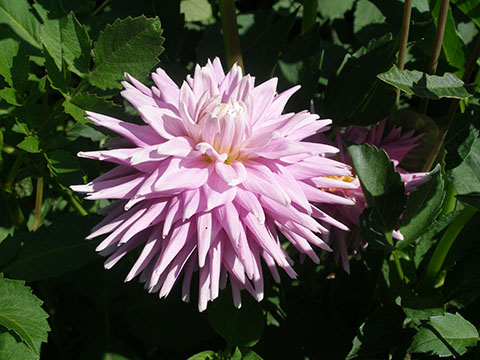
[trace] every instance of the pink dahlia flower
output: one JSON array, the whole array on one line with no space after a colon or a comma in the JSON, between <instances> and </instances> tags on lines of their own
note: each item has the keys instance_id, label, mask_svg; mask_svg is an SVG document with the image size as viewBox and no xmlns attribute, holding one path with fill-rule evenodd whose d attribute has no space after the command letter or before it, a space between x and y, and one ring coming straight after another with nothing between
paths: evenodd
<instances>
[{"instance_id":1,"label":"pink dahlia flower","mask_svg":"<svg viewBox=\"0 0 480 360\"><path fill-rule=\"evenodd\" d=\"M337 156L338 160L351 165L352 161L342 139L359 144L369 144L385 151L394 164L404 183L406 193L413 191L417 186L429 180L424 172L409 173L402 169L398 165L412 149L416 147L422 135L414 136L414 130L402 134L401 128L394 127L389 133L385 135L386 120L382 120L378 125L373 125L369 128L358 126L351 126L336 134L334 145L341 149ZM350 228L350 233L338 228L332 228L328 238L323 239L334 249L336 260L340 259L345 270L349 273L349 254L358 255L360 249L364 249L367 244L361 237L359 230L360 226L359 221L360 215L366 207L365 200L358 177L354 176L342 177L342 180L356 186L354 189L336 189L332 192L351 198L355 202L355 206L340 206L332 207L327 204L319 205L322 210L327 211L337 219ZM393 237L398 240L402 240L404 236L398 231L393 231ZM324 140L323 135L319 134L316 139Z\"/></svg>"},{"instance_id":2,"label":"pink dahlia flower","mask_svg":"<svg viewBox=\"0 0 480 360\"><path fill-rule=\"evenodd\" d=\"M331 252L330 247L319 237L328 233L325 225L331 225L347 231L345 226L312 204L350 205L352 200L323 190L329 188L352 189L356 186L334 178L350 176L350 167L325 156L339 151L331 145L300 141L327 128L331 120L318 120L318 116L307 112L282 114L286 102L299 86L276 95L277 78L254 87L254 77L243 76L240 67L234 66L226 75L218 58L203 67L197 65L193 78L189 76L180 88L159 68L151 75L156 86L148 88L127 74L122 94L139 112L146 125L137 125L94 113L88 113L88 117L94 124L110 129L123 137L121 148L79 153L80 157L110 162L119 165L86 185L71 186L73 190L87 194L87 199L117 199L103 211L108 216L92 230L89 239L109 234L96 249L108 257L104 266L109 269L126 254L139 246L143 247L125 281L138 276L150 292L159 292L159 297L166 297L183 273L182 298L188 302L192 275L198 269L199 292L198 309L203 312L209 301L216 298L229 279L235 305L241 306L240 290L245 289L260 302L263 296L262 259L276 281L280 281L277 266L294 279L296 274L277 234L278 229L294 247L318 263L319 258L311 245Z\"/></svg>"}]
</instances>

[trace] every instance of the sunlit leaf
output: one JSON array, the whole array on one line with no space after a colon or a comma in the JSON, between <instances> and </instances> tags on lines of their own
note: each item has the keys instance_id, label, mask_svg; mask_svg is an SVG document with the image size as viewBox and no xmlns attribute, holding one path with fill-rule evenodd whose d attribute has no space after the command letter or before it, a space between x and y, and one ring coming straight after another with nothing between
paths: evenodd
<instances>
[{"instance_id":1,"label":"sunlit leaf","mask_svg":"<svg viewBox=\"0 0 480 360\"><path fill-rule=\"evenodd\" d=\"M7 279L0 275L0 325L14 332L38 355L40 354L40 347L42 342L46 342L47 338L47 333L50 329L46 319L48 315L41 307L42 301L32 294L31 289L24 285L24 281Z\"/></svg>"},{"instance_id":2,"label":"sunlit leaf","mask_svg":"<svg viewBox=\"0 0 480 360\"><path fill-rule=\"evenodd\" d=\"M474 86L466 85L454 75L450 73L446 73L442 76L430 75L414 70L399 70L395 65L388 71L378 75L379 79L409 94L424 98L436 100L444 97L448 98L465 99L471 96L474 92Z\"/></svg>"},{"instance_id":3,"label":"sunlit leaf","mask_svg":"<svg viewBox=\"0 0 480 360\"><path fill-rule=\"evenodd\" d=\"M94 67L88 78L91 84L102 89L121 87L120 81L124 79L124 73L126 72L139 79L143 80L147 73L158 61L158 56L162 53L163 49L161 46L163 42L161 24L158 18L147 18L143 16L135 18L128 18L121 20L117 19L112 25L107 25L105 29L100 35L94 46Z\"/></svg>"}]
</instances>

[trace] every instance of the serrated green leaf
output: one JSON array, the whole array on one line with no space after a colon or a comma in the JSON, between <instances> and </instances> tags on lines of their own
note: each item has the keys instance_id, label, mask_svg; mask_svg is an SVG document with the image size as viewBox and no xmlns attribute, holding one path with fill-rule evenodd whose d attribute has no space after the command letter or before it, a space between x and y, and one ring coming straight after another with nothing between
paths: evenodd
<instances>
[{"instance_id":1,"label":"serrated green leaf","mask_svg":"<svg viewBox=\"0 0 480 360\"><path fill-rule=\"evenodd\" d=\"M442 76L430 75L414 70L399 70L395 65L388 71L378 75L379 79L409 94L424 98L435 100L442 98L448 98L465 99L471 96L474 92L475 86L466 85L454 75L450 73L446 73Z\"/></svg>"},{"instance_id":2,"label":"serrated green leaf","mask_svg":"<svg viewBox=\"0 0 480 360\"><path fill-rule=\"evenodd\" d=\"M63 62L62 60L63 56L63 38L61 33L61 29L66 20L58 0L54 0L49 3L50 7L43 18L44 23L40 27L39 35L43 48L46 49L57 67L58 70L61 71ZM38 12L40 7L37 2L36 8Z\"/></svg>"},{"instance_id":3,"label":"serrated green leaf","mask_svg":"<svg viewBox=\"0 0 480 360\"><path fill-rule=\"evenodd\" d=\"M395 170L394 164L390 160L385 151L376 149L376 147L365 144L360 145L352 145L348 147L355 169L359 178L368 208L373 209L376 214L375 218L382 222L379 225L382 232L389 232L393 230L403 209L406 199L404 185L399 174Z\"/></svg>"},{"instance_id":4,"label":"serrated green leaf","mask_svg":"<svg viewBox=\"0 0 480 360\"><path fill-rule=\"evenodd\" d=\"M129 17L122 20L117 19L112 25L108 25L100 35L94 46L94 67L88 78L91 84L102 89L113 88L121 88L120 81L124 79L124 73L126 72L142 80L150 70L158 61L158 56L164 51L161 46L163 42L161 24L158 18L147 18L142 16L133 19Z\"/></svg>"},{"instance_id":5,"label":"serrated green leaf","mask_svg":"<svg viewBox=\"0 0 480 360\"><path fill-rule=\"evenodd\" d=\"M29 67L28 58L24 49L20 42L10 37L9 32L0 27L0 36L5 37L0 40L0 75L2 75L7 83L21 94L25 92L28 77Z\"/></svg>"},{"instance_id":6,"label":"serrated green leaf","mask_svg":"<svg viewBox=\"0 0 480 360\"><path fill-rule=\"evenodd\" d=\"M466 353L468 347L472 347L477 343L479 334L476 328L470 322L465 319L458 313L455 314L447 313L443 316L433 316L427 324L423 326L415 336L408 350L409 352L418 353L428 353L440 356L450 356L457 357Z\"/></svg>"},{"instance_id":7,"label":"serrated green leaf","mask_svg":"<svg viewBox=\"0 0 480 360\"><path fill-rule=\"evenodd\" d=\"M3 270L10 276L20 278L30 281L41 280L59 276L69 271L75 270L86 264L96 258L97 256L94 250L95 246L95 242L84 240L91 228L98 219L94 217L80 217L69 214L62 217L58 218L56 222L47 228L43 227L34 232L29 234L24 240L24 244L17 257Z\"/></svg>"},{"instance_id":8,"label":"serrated green leaf","mask_svg":"<svg viewBox=\"0 0 480 360\"><path fill-rule=\"evenodd\" d=\"M449 177L459 195L467 195L471 193L480 193L480 138L476 138L472 145L470 153L460 165L450 171Z\"/></svg>"},{"instance_id":9,"label":"serrated green leaf","mask_svg":"<svg viewBox=\"0 0 480 360\"><path fill-rule=\"evenodd\" d=\"M39 29L40 24L34 15L30 6L27 0L0 0L0 24L6 24L21 38L36 48L40 48Z\"/></svg>"},{"instance_id":10,"label":"serrated green leaf","mask_svg":"<svg viewBox=\"0 0 480 360\"><path fill-rule=\"evenodd\" d=\"M11 333L7 331L0 330L0 358L3 360L34 360L38 359L38 355L35 354L25 343L21 341L17 341L15 337Z\"/></svg>"},{"instance_id":11,"label":"serrated green leaf","mask_svg":"<svg viewBox=\"0 0 480 360\"><path fill-rule=\"evenodd\" d=\"M249 297L242 301L242 306L239 310L234 307L231 299L227 296L221 296L208 307L208 320L213 329L226 340L228 345L233 346L240 346L249 347L255 345L259 340L263 332L265 324L265 319L259 304Z\"/></svg>"},{"instance_id":12,"label":"serrated green leaf","mask_svg":"<svg viewBox=\"0 0 480 360\"><path fill-rule=\"evenodd\" d=\"M13 331L39 356L41 343L47 341L47 333L50 329L47 320L48 315L41 307L42 301L32 294L31 289L24 285L24 281L7 279L0 276L0 324L9 330Z\"/></svg>"},{"instance_id":13,"label":"serrated green leaf","mask_svg":"<svg viewBox=\"0 0 480 360\"><path fill-rule=\"evenodd\" d=\"M45 67L47 71L48 78L50 83L53 88L61 92L66 97L69 90L69 74L66 69L62 62L60 70L55 63L54 59L51 57L49 52L44 48L43 52L45 59Z\"/></svg>"},{"instance_id":14,"label":"serrated green leaf","mask_svg":"<svg viewBox=\"0 0 480 360\"><path fill-rule=\"evenodd\" d=\"M40 12L45 12L43 17L44 23L40 29L40 36L43 47L47 50L60 73L63 67L63 60L67 64L69 69L81 77L85 76L88 73L90 65L90 55L91 47L89 35L85 27L78 22L73 13L66 14L57 0L52 0L48 12L37 3L36 9Z\"/></svg>"},{"instance_id":15,"label":"serrated green leaf","mask_svg":"<svg viewBox=\"0 0 480 360\"><path fill-rule=\"evenodd\" d=\"M17 147L28 152L33 153L37 153L41 152L39 141L37 137L33 136L27 136L24 140L17 145Z\"/></svg>"},{"instance_id":16,"label":"serrated green leaf","mask_svg":"<svg viewBox=\"0 0 480 360\"><path fill-rule=\"evenodd\" d=\"M67 21L65 25L61 30L63 41L63 56L70 70L81 77L85 76L88 72L90 68L91 52L91 41L85 26L79 23L74 14L70 13L67 17Z\"/></svg>"},{"instance_id":17,"label":"serrated green leaf","mask_svg":"<svg viewBox=\"0 0 480 360\"><path fill-rule=\"evenodd\" d=\"M88 120L85 119L85 111L89 111L107 113L113 116L117 115L121 115L121 108L117 105L111 101L107 100L107 98L99 96L95 94L85 93L76 94L73 98L68 98L64 101L63 106L66 112L71 115L74 119L83 124L88 123Z\"/></svg>"},{"instance_id":18,"label":"serrated green leaf","mask_svg":"<svg viewBox=\"0 0 480 360\"><path fill-rule=\"evenodd\" d=\"M440 170L439 164L429 175L430 179L427 183L421 185L412 193L408 197L404 213L400 225L400 231L404 237L404 241L398 242L397 247L404 248L428 230L428 229L440 212L444 197L444 184Z\"/></svg>"}]
</instances>

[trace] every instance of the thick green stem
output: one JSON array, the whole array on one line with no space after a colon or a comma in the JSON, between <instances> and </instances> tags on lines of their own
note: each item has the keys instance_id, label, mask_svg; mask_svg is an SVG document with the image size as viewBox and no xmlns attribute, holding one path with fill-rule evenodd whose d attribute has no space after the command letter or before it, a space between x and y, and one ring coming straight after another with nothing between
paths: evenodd
<instances>
[{"instance_id":1,"label":"thick green stem","mask_svg":"<svg viewBox=\"0 0 480 360\"><path fill-rule=\"evenodd\" d=\"M441 52L446 23L448 14L449 6L449 0L442 0L440 7L436 32L432 51L428 68L427 73L431 75L435 74L438 63L438 60ZM422 99L420 103L419 110L422 113L426 114L428 107L428 99Z\"/></svg>"},{"instance_id":2,"label":"thick green stem","mask_svg":"<svg viewBox=\"0 0 480 360\"><path fill-rule=\"evenodd\" d=\"M38 229L40 225L41 215L41 210L43 198L43 177L39 177L37 180L36 193L35 210L33 228L34 231Z\"/></svg>"},{"instance_id":3,"label":"thick green stem","mask_svg":"<svg viewBox=\"0 0 480 360\"><path fill-rule=\"evenodd\" d=\"M306 33L315 23L317 18L317 12L318 0L304 0L303 3L304 8L303 10L302 27L301 31L302 35ZM408 0L406 1L410 1L412 0Z\"/></svg>"},{"instance_id":4,"label":"thick green stem","mask_svg":"<svg viewBox=\"0 0 480 360\"><path fill-rule=\"evenodd\" d=\"M475 214L477 210L470 206L466 206L458 215L449 226L442 237L435 250L428 264L423 277L419 285L419 290L425 292L433 289L438 275L443 265L445 259L451 247L459 234L471 217Z\"/></svg>"},{"instance_id":5,"label":"thick green stem","mask_svg":"<svg viewBox=\"0 0 480 360\"><path fill-rule=\"evenodd\" d=\"M455 197L457 193L452 183L452 182L447 179L445 181L445 189L446 191L445 198L443 203L441 212L439 216L445 215L451 212L455 209L456 203L457 202L456 197Z\"/></svg>"},{"instance_id":6,"label":"thick green stem","mask_svg":"<svg viewBox=\"0 0 480 360\"><path fill-rule=\"evenodd\" d=\"M408 40L411 15L412 0L405 0L403 16L401 33L399 49L397 66L400 70L404 70L405 57ZM400 89L396 88L396 99L395 106L398 107L400 99Z\"/></svg>"},{"instance_id":7,"label":"thick green stem","mask_svg":"<svg viewBox=\"0 0 480 360\"><path fill-rule=\"evenodd\" d=\"M234 0L219 0L221 18L227 63L229 69L236 63L244 70L243 61L238 30Z\"/></svg>"}]
</instances>

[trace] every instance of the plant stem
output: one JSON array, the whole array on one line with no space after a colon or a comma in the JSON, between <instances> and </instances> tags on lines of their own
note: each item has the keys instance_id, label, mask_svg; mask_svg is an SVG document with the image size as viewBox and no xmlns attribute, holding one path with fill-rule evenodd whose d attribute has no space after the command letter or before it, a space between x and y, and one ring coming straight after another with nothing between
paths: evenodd
<instances>
[{"instance_id":1,"label":"plant stem","mask_svg":"<svg viewBox=\"0 0 480 360\"><path fill-rule=\"evenodd\" d=\"M438 22L433 47L428 68L427 73L431 75L435 74L438 63L438 60L442 49L442 45L448 13L449 7L449 0L442 0L441 4L438 18ZM419 106L419 111L424 114L427 112L428 106L428 99L422 99Z\"/></svg>"},{"instance_id":2,"label":"plant stem","mask_svg":"<svg viewBox=\"0 0 480 360\"><path fill-rule=\"evenodd\" d=\"M433 164L439 152L443 145L448 130L452 122L459 103L459 99L452 99L447 115L445 124L443 125L428 157L423 168L423 171L429 171ZM467 64L465 70L462 80L464 83L468 83L474 68L477 60L480 54L480 35L477 40L474 48Z\"/></svg>"},{"instance_id":3,"label":"plant stem","mask_svg":"<svg viewBox=\"0 0 480 360\"><path fill-rule=\"evenodd\" d=\"M411 17L412 0L405 0L403 16L400 41L397 66L399 70L403 70L404 68L406 49L408 41L410 21ZM400 99L400 89L396 88L396 99L395 106L398 107Z\"/></svg>"},{"instance_id":4,"label":"plant stem","mask_svg":"<svg viewBox=\"0 0 480 360\"><path fill-rule=\"evenodd\" d=\"M109 0L105 0L99 7L92 12L91 16L95 16L102 11L105 6L111 1Z\"/></svg>"},{"instance_id":5,"label":"plant stem","mask_svg":"<svg viewBox=\"0 0 480 360\"><path fill-rule=\"evenodd\" d=\"M64 190L63 190L72 206L78 211L81 216L86 216L88 215L88 211L86 211L77 199L70 191Z\"/></svg>"},{"instance_id":6,"label":"plant stem","mask_svg":"<svg viewBox=\"0 0 480 360\"><path fill-rule=\"evenodd\" d=\"M227 63L229 69L236 63L244 70L243 60L241 52L240 39L239 39L235 5L233 0L219 0L221 18L225 50Z\"/></svg>"},{"instance_id":7,"label":"plant stem","mask_svg":"<svg viewBox=\"0 0 480 360\"><path fill-rule=\"evenodd\" d=\"M419 289L427 292L433 289L438 275L441 269L445 259L450 249L458 235L472 216L476 213L476 209L470 206L466 206L458 215L449 226L442 237L435 250L428 264L423 277L419 285Z\"/></svg>"},{"instance_id":8,"label":"plant stem","mask_svg":"<svg viewBox=\"0 0 480 360\"><path fill-rule=\"evenodd\" d=\"M317 18L317 12L318 0L304 0L303 3L304 8L303 11L302 26L301 33L302 35L306 33L315 23ZM410 1L412 0L408 0L406 1Z\"/></svg>"},{"instance_id":9,"label":"plant stem","mask_svg":"<svg viewBox=\"0 0 480 360\"><path fill-rule=\"evenodd\" d=\"M457 201L455 196L457 193L452 183L452 182L447 179L445 179L445 188L446 192L444 201L443 203L441 212L439 216L446 215L446 214L451 212L455 209L456 203Z\"/></svg>"},{"instance_id":10,"label":"plant stem","mask_svg":"<svg viewBox=\"0 0 480 360\"><path fill-rule=\"evenodd\" d=\"M40 224L41 216L41 211L43 196L43 177L39 177L37 180L36 192L35 211L33 227L34 232L35 231L39 228Z\"/></svg>"}]
</instances>

